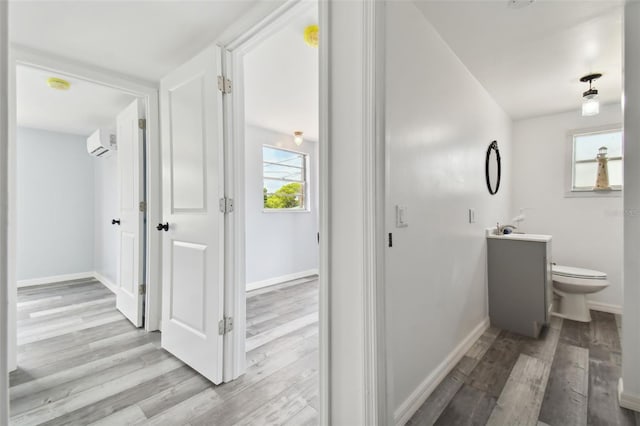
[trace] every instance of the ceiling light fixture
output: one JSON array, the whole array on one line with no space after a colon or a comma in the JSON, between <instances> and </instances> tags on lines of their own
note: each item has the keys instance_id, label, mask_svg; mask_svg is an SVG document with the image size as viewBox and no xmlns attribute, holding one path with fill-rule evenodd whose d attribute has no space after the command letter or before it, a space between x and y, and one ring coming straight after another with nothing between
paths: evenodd
<instances>
[{"instance_id":1,"label":"ceiling light fixture","mask_svg":"<svg viewBox=\"0 0 640 426\"><path fill-rule=\"evenodd\" d=\"M592 82L603 76L599 73L597 73L584 76L579 80L582 82L589 82L589 89L583 93L582 112L582 116L593 116L599 114L599 109L598 90L592 86Z\"/></svg>"},{"instance_id":2,"label":"ceiling light fixture","mask_svg":"<svg viewBox=\"0 0 640 426\"><path fill-rule=\"evenodd\" d=\"M70 89L71 83L63 79L54 77L52 77L47 79L47 85L52 89L65 91Z\"/></svg>"},{"instance_id":3,"label":"ceiling light fixture","mask_svg":"<svg viewBox=\"0 0 640 426\"><path fill-rule=\"evenodd\" d=\"M294 134L294 143L298 146L300 146L303 142L303 132L301 131L295 131Z\"/></svg>"}]
</instances>

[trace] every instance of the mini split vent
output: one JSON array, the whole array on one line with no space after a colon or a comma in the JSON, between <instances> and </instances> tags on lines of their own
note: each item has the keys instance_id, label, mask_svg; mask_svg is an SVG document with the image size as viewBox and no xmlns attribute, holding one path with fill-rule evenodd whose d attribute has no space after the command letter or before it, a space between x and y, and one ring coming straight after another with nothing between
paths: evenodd
<instances>
[{"instance_id":1,"label":"mini split vent","mask_svg":"<svg viewBox=\"0 0 640 426\"><path fill-rule=\"evenodd\" d=\"M89 155L97 157L106 157L110 156L111 151L115 151L117 149L116 136L103 129L98 129L87 138L87 150Z\"/></svg>"}]
</instances>

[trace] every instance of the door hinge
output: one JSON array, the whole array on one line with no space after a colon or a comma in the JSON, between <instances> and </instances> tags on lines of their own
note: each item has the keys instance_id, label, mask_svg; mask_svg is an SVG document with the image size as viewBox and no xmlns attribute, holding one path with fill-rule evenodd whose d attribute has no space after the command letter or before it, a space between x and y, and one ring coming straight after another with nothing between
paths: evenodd
<instances>
[{"instance_id":1,"label":"door hinge","mask_svg":"<svg viewBox=\"0 0 640 426\"><path fill-rule=\"evenodd\" d=\"M223 319L219 321L219 335L224 335L232 331L233 329L233 318L231 317L224 317Z\"/></svg>"},{"instance_id":2,"label":"door hinge","mask_svg":"<svg viewBox=\"0 0 640 426\"><path fill-rule=\"evenodd\" d=\"M144 295L146 292L146 285L144 284L140 284L138 289L139 295Z\"/></svg>"},{"instance_id":3,"label":"door hinge","mask_svg":"<svg viewBox=\"0 0 640 426\"><path fill-rule=\"evenodd\" d=\"M142 212L146 212L146 203L145 201L141 201L139 204L139 211Z\"/></svg>"},{"instance_id":4,"label":"door hinge","mask_svg":"<svg viewBox=\"0 0 640 426\"><path fill-rule=\"evenodd\" d=\"M218 89L224 94L228 94L232 93L232 81L229 79L221 75L217 77L218 85Z\"/></svg>"},{"instance_id":5,"label":"door hinge","mask_svg":"<svg viewBox=\"0 0 640 426\"><path fill-rule=\"evenodd\" d=\"M224 197L226 198L221 198L219 201L220 212L225 213L225 214L230 213L234 211L234 201L232 198L228 198Z\"/></svg>"},{"instance_id":6,"label":"door hinge","mask_svg":"<svg viewBox=\"0 0 640 426\"><path fill-rule=\"evenodd\" d=\"M139 129L143 129L142 130L146 129L146 119L139 119L138 121L138 125Z\"/></svg>"}]
</instances>

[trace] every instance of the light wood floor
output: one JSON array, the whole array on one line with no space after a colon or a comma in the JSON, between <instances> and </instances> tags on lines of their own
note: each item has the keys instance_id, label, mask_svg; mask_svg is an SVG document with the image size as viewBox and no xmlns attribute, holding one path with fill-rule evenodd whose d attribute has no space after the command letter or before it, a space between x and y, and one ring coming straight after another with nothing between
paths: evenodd
<instances>
[{"instance_id":1,"label":"light wood floor","mask_svg":"<svg viewBox=\"0 0 640 426\"><path fill-rule=\"evenodd\" d=\"M610 314L592 311L592 323L584 323L554 318L550 328L545 331L541 339L537 340L490 328L474 345L455 368L436 389L407 425L530 425L534 426L613 425L638 425L634 412L619 407L617 399L617 386L620 375L621 353L618 324L615 317Z\"/></svg>"},{"instance_id":2,"label":"light wood floor","mask_svg":"<svg viewBox=\"0 0 640 426\"><path fill-rule=\"evenodd\" d=\"M160 347L160 334L145 332L132 326L115 308L115 296L97 281L73 282L18 289L18 370L10 375L11 425L78 425L95 424L116 426L134 424L191 425L313 425L317 423L318 390L318 284L316 279L308 279L247 293L247 373L238 380L218 386L213 385Z\"/></svg>"}]
</instances>

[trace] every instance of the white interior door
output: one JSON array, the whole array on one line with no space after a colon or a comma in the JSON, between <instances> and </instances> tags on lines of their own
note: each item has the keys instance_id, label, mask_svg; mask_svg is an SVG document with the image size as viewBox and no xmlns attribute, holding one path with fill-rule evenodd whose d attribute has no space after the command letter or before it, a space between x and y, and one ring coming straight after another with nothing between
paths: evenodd
<instances>
[{"instance_id":1,"label":"white interior door","mask_svg":"<svg viewBox=\"0 0 640 426\"><path fill-rule=\"evenodd\" d=\"M139 127L139 119L145 118L142 103L136 100L117 116L117 131L118 183L120 210L118 233L119 249L118 272L118 287L116 303L117 308L137 327L141 327L143 323L143 309L144 291L141 291L144 281L144 211L140 207L140 203L144 201L144 130Z\"/></svg>"},{"instance_id":2,"label":"white interior door","mask_svg":"<svg viewBox=\"0 0 640 426\"><path fill-rule=\"evenodd\" d=\"M217 76L220 71L220 50L214 47L206 50L164 78L160 88L162 135L163 190L163 224L159 224L159 231L163 233L163 273L162 346L217 385L222 381L223 359L223 337L217 328L223 317L223 275L224 217L219 208L219 199L223 197L223 182L222 96L217 87Z\"/></svg>"}]
</instances>

